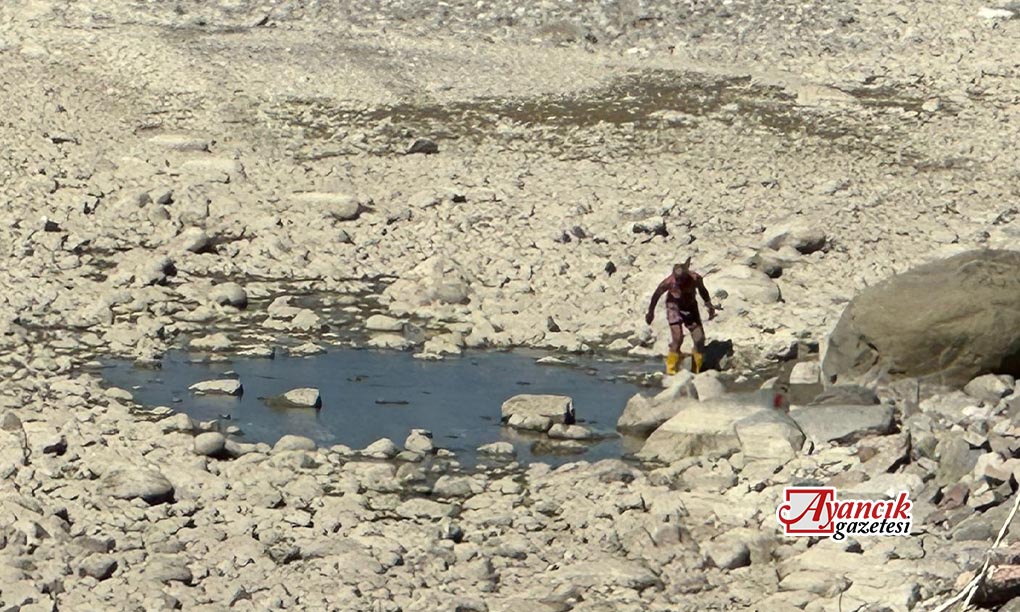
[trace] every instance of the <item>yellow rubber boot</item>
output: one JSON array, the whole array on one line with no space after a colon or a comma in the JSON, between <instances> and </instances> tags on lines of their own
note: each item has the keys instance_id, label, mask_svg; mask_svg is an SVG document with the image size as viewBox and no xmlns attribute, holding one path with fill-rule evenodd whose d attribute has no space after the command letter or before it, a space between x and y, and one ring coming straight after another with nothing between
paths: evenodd
<instances>
[{"instance_id":1,"label":"yellow rubber boot","mask_svg":"<svg viewBox=\"0 0 1020 612\"><path fill-rule=\"evenodd\" d=\"M666 358L666 375L675 375L677 372L677 367L679 363L680 359L680 354L675 352L669 352Z\"/></svg>"},{"instance_id":2,"label":"yellow rubber boot","mask_svg":"<svg viewBox=\"0 0 1020 612\"><path fill-rule=\"evenodd\" d=\"M692 370L694 374L700 373L702 367L703 361L703 354L698 352L692 352Z\"/></svg>"}]
</instances>

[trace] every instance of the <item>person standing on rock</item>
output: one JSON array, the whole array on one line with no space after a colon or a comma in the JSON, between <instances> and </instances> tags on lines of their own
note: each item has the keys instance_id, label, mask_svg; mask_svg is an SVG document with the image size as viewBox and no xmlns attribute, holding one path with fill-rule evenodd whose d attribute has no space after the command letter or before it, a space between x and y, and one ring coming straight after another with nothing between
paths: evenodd
<instances>
[{"instance_id":1,"label":"person standing on rock","mask_svg":"<svg viewBox=\"0 0 1020 612\"><path fill-rule=\"evenodd\" d=\"M661 296L665 293L667 318L671 333L671 340L666 361L666 373L670 375L676 374L681 355L680 350L684 337L684 325L690 330L694 348L692 355L692 369L695 374L701 371L705 347L705 336L697 302L697 295L700 295L708 310L709 320L715 317L716 310L709 293L704 284L702 276L690 270L690 256L684 263L675 265L672 273L659 284L653 294L645 319L647 324L651 325L654 319L654 311Z\"/></svg>"}]
</instances>

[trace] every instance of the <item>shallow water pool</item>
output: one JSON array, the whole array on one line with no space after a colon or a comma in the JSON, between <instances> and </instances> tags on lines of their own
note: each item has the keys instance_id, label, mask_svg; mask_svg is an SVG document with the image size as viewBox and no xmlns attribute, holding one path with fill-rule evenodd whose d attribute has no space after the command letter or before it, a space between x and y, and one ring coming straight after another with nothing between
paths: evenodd
<instances>
[{"instance_id":1,"label":"shallow water pool","mask_svg":"<svg viewBox=\"0 0 1020 612\"><path fill-rule=\"evenodd\" d=\"M633 381L636 375L661 369L660 361L611 363L572 357L569 366L536 364L540 353L480 351L441 361L421 361L404 352L349 349L335 349L313 357L279 357L275 359L232 358L228 361L210 361L185 352L168 352L159 369L140 369L128 362L107 362L103 374L109 384L131 390L139 403L152 406L164 405L202 421L217 419L242 429L241 441L274 443L285 434L304 435L324 446L343 444L358 450L385 436L401 446L412 428L431 430L435 446L453 451L463 465L474 465L477 446L503 440L515 445L520 463L539 461L556 464L582 459L592 461L636 451L638 442L616 436L615 424L628 399L641 388ZM573 400L578 422L608 437L585 446L585 451L564 454L548 449L545 435L522 434L501 425L500 408L504 400L521 393L569 395ZM321 409L284 409L267 406L263 399L300 387L319 388L323 404ZM241 397L192 394L187 387L203 380L238 377L245 391Z\"/></svg>"}]
</instances>

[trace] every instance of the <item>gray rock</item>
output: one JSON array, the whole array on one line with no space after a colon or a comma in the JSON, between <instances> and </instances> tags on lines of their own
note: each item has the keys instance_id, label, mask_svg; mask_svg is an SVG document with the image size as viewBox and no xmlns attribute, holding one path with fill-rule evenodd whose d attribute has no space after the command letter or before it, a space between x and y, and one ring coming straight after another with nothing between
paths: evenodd
<instances>
[{"instance_id":1,"label":"gray rock","mask_svg":"<svg viewBox=\"0 0 1020 612\"><path fill-rule=\"evenodd\" d=\"M360 215L362 208L360 201L356 198L348 194L333 192L303 192L294 194L292 198L299 206L313 211L318 214L330 217L339 221L346 221L355 219Z\"/></svg>"},{"instance_id":2,"label":"gray rock","mask_svg":"<svg viewBox=\"0 0 1020 612\"><path fill-rule=\"evenodd\" d=\"M702 545L704 552L715 567L726 570L732 570L747 566L751 564L750 552L746 535L742 537L735 535L725 534Z\"/></svg>"},{"instance_id":3,"label":"gray rock","mask_svg":"<svg viewBox=\"0 0 1020 612\"><path fill-rule=\"evenodd\" d=\"M270 406L282 408L321 408L322 402L319 390L314 388L296 388L278 396L265 400Z\"/></svg>"},{"instance_id":4,"label":"gray rock","mask_svg":"<svg viewBox=\"0 0 1020 612\"><path fill-rule=\"evenodd\" d=\"M809 402L809 405L823 405L827 404L844 405L865 405L880 404L879 396L872 390L866 387L855 385L836 385L826 389Z\"/></svg>"},{"instance_id":5,"label":"gray rock","mask_svg":"<svg viewBox=\"0 0 1020 612\"><path fill-rule=\"evenodd\" d=\"M1020 370L1020 303L1017 297L1020 293L1020 251L983 250L966 252L949 258L920 266L865 289L850 302L830 335L822 362L826 382L866 382L884 373L896 377L930 378L934 382L951 385L963 385L984 372L1020 373L1004 369Z\"/></svg>"},{"instance_id":6,"label":"gray rock","mask_svg":"<svg viewBox=\"0 0 1020 612\"><path fill-rule=\"evenodd\" d=\"M552 421L549 417L532 414L514 414L508 419L506 423L509 427L529 431L545 432L549 430L552 425Z\"/></svg>"},{"instance_id":7,"label":"gray rock","mask_svg":"<svg viewBox=\"0 0 1020 612\"><path fill-rule=\"evenodd\" d=\"M91 554L86 557L80 562L78 571L80 576L88 576L100 581L110 578L116 570L118 566L117 561L114 557L104 554Z\"/></svg>"},{"instance_id":8,"label":"gray rock","mask_svg":"<svg viewBox=\"0 0 1020 612\"><path fill-rule=\"evenodd\" d=\"M634 233L663 236L668 236L665 220L661 217L653 217L633 223L630 230Z\"/></svg>"},{"instance_id":9,"label":"gray rock","mask_svg":"<svg viewBox=\"0 0 1020 612\"><path fill-rule=\"evenodd\" d=\"M439 146L433 141L428 139L420 138L414 141L409 147L406 152L406 154L425 154L427 155L439 153Z\"/></svg>"},{"instance_id":10,"label":"gray rock","mask_svg":"<svg viewBox=\"0 0 1020 612\"><path fill-rule=\"evenodd\" d=\"M216 333L207 336L194 338L188 343L190 347L197 350L224 351L228 349L232 346L232 342L226 334L222 333Z\"/></svg>"},{"instance_id":11,"label":"gray rock","mask_svg":"<svg viewBox=\"0 0 1020 612\"><path fill-rule=\"evenodd\" d=\"M1016 381L1012 376L1004 375L986 374L975 378L965 385L963 390L967 395L985 402L994 406L1001 399L1011 394Z\"/></svg>"},{"instance_id":12,"label":"gray rock","mask_svg":"<svg viewBox=\"0 0 1020 612\"><path fill-rule=\"evenodd\" d=\"M785 413L777 410L762 411L738 421L734 426L735 431L745 458L749 460L766 460L781 463L793 458L800 452L806 437L796 422Z\"/></svg>"},{"instance_id":13,"label":"gray rock","mask_svg":"<svg viewBox=\"0 0 1020 612\"><path fill-rule=\"evenodd\" d=\"M550 419L555 419L561 422L564 415L568 410L572 410L572 400L569 396L555 395L543 395L521 394L512 397L504 402L501 407L501 417L503 421L507 421L515 415L544 417Z\"/></svg>"},{"instance_id":14,"label":"gray rock","mask_svg":"<svg viewBox=\"0 0 1020 612\"><path fill-rule=\"evenodd\" d=\"M547 434L550 438L558 439L579 440L589 440L595 437L594 432L590 429L584 426L578 425L566 425L557 423L553 425L548 429Z\"/></svg>"},{"instance_id":15,"label":"gray rock","mask_svg":"<svg viewBox=\"0 0 1020 612\"><path fill-rule=\"evenodd\" d=\"M646 436L674 416L681 409L685 402L696 402L696 399L680 398L670 401L658 401L636 393L627 403L617 423L617 430L630 435Z\"/></svg>"},{"instance_id":16,"label":"gray rock","mask_svg":"<svg viewBox=\"0 0 1020 612\"><path fill-rule=\"evenodd\" d=\"M719 379L717 373L713 371L699 373L694 377L693 382L696 397L701 400L706 400L724 397L727 393L724 384Z\"/></svg>"},{"instance_id":17,"label":"gray rock","mask_svg":"<svg viewBox=\"0 0 1020 612\"><path fill-rule=\"evenodd\" d=\"M893 412L891 407L882 405L856 406L852 405L826 405L796 407L791 409L789 415L797 424L807 437L816 443L832 442L851 443L867 435L892 433L893 427Z\"/></svg>"},{"instance_id":18,"label":"gray rock","mask_svg":"<svg viewBox=\"0 0 1020 612\"><path fill-rule=\"evenodd\" d=\"M226 438L221 434L217 432L207 432L197 435L194 439L194 452L199 455L213 457L218 456L224 452L226 442Z\"/></svg>"},{"instance_id":19,"label":"gray rock","mask_svg":"<svg viewBox=\"0 0 1020 612\"><path fill-rule=\"evenodd\" d=\"M729 398L718 398L701 402L686 402L677 414L653 432L648 438L637 455L640 459L670 463L688 457L712 453L729 454L739 451L741 446L735 430L735 423L765 409L759 405L745 403Z\"/></svg>"},{"instance_id":20,"label":"gray rock","mask_svg":"<svg viewBox=\"0 0 1020 612\"><path fill-rule=\"evenodd\" d=\"M246 308L248 301L247 294L243 287L236 283L230 282L216 285L212 289L210 293L210 299L216 303L222 305L228 305L240 309Z\"/></svg>"},{"instance_id":21,"label":"gray rock","mask_svg":"<svg viewBox=\"0 0 1020 612\"><path fill-rule=\"evenodd\" d=\"M403 321L386 315L376 314L368 317L365 322L366 329L374 331L393 332L403 331L404 325Z\"/></svg>"},{"instance_id":22,"label":"gray rock","mask_svg":"<svg viewBox=\"0 0 1020 612\"><path fill-rule=\"evenodd\" d=\"M764 238L766 245L770 248L777 250L784 246L792 247L802 254L809 254L824 248L827 241L827 236L823 226L804 219L792 219L769 228L766 232Z\"/></svg>"},{"instance_id":23,"label":"gray rock","mask_svg":"<svg viewBox=\"0 0 1020 612\"><path fill-rule=\"evenodd\" d=\"M511 443L507 442L497 442L479 446L477 450L479 454L488 455L514 457L516 456L516 451Z\"/></svg>"},{"instance_id":24,"label":"gray rock","mask_svg":"<svg viewBox=\"0 0 1020 612\"><path fill-rule=\"evenodd\" d=\"M287 353L294 356L309 356L323 354L327 351L324 348L314 343L309 342L294 347L288 348Z\"/></svg>"},{"instance_id":25,"label":"gray rock","mask_svg":"<svg viewBox=\"0 0 1020 612\"><path fill-rule=\"evenodd\" d=\"M457 514L457 507L450 504L446 504L430 500L419 498L412 498L400 504L395 510L398 515L408 519L420 519L439 520L445 518L451 517Z\"/></svg>"},{"instance_id":26,"label":"gray rock","mask_svg":"<svg viewBox=\"0 0 1020 612\"><path fill-rule=\"evenodd\" d=\"M781 293L779 287L769 276L762 272L746 266L734 265L722 269L705 278L706 285L713 294L724 292L727 296L726 300L735 299L752 304L771 304L777 302L781 299Z\"/></svg>"},{"instance_id":27,"label":"gray rock","mask_svg":"<svg viewBox=\"0 0 1020 612\"><path fill-rule=\"evenodd\" d=\"M119 467L110 469L100 482L99 488L100 494L119 499L142 499L151 505L172 501L174 493L174 487L161 472L155 469L135 467Z\"/></svg>"},{"instance_id":28,"label":"gray rock","mask_svg":"<svg viewBox=\"0 0 1020 612\"><path fill-rule=\"evenodd\" d=\"M391 459L395 457L400 453L400 449L388 438L383 438L374 442L362 450L362 454L368 457L380 459Z\"/></svg>"},{"instance_id":29,"label":"gray rock","mask_svg":"<svg viewBox=\"0 0 1020 612\"><path fill-rule=\"evenodd\" d=\"M291 451L312 451L316 450L316 443L310 438L303 436L289 434L281 437L272 448L272 453L277 453Z\"/></svg>"},{"instance_id":30,"label":"gray rock","mask_svg":"<svg viewBox=\"0 0 1020 612\"><path fill-rule=\"evenodd\" d=\"M144 567L144 574L146 578L163 583L176 582L189 583L193 580L193 575L187 563L187 559L178 556L162 554L156 554L146 559Z\"/></svg>"},{"instance_id":31,"label":"gray rock","mask_svg":"<svg viewBox=\"0 0 1020 612\"><path fill-rule=\"evenodd\" d=\"M820 366L818 362L811 361L809 362L799 362L795 364L790 373L789 382L792 385L800 384L805 385L819 384L820 380Z\"/></svg>"},{"instance_id":32,"label":"gray rock","mask_svg":"<svg viewBox=\"0 0 1020 612\"><path fill-rule=\"evenodd\" d=\"M960 481L972 472L982 451L971 448L961 435L950 433L944 435L935 448L935 457L938 462L938 470L936 474L936 483L942 486L953 484Z\"/></svg>"},{"instance_id":33,"label":"gray rock","mask_svg":"<svg viewBox=\"0 0 1020 612\"><path fill-rule=\"evenodd\" d=\"M434 449L432 432L421 429L413 429L405 441L404 446L406 450L424 455L431 454Z\"/></svg>"},{"instance_id":34,"label":"gray rock","mask_svg":"<svg viewBox=\"0 0 1020 612\"><path fill-rule=\"evenodd\" d=\"M243 387L240 381L236 379L223 379L221 380L213 380L196 383L189 387L190 390L198 394L218 394L234 396L239 396L243 394Z\"/></svg>"},{"instance_id":35,"label":"gray rock","mask_svg":"<svg viewBox=\"0 0 1020 612\"><path fill-rule=\"evenodd\" d=\"M195 227L189 227L183 231L172 241L171 246L181 252L201 253L207 251L211 244L211 239L203 229Z\"/></svg>"},{"instance_id":36,"label":"gray rock","mask_svg":"<svg viewBox=\"0 0 1020 612\"><path fill-rule=\"evenodd\" d=\"M663 585L660 579L645 563L617 558L604 558L570 564L548 574L546 579L555 584L565 584L580 588L621 588L639 590Z\"/></svg>"},{"instance_id":37,"label":"gray rock","mask_svg":"<svg viewBox=\"0 0 1020 612\"><path fill-rule=\"evenodd\" d=\"M6 411L0 424L0 470L6 470L10 466L16 467L26 465L29 455L29 448L26 434L21 421L13 412Z\"/></svg>"}]
</instances>

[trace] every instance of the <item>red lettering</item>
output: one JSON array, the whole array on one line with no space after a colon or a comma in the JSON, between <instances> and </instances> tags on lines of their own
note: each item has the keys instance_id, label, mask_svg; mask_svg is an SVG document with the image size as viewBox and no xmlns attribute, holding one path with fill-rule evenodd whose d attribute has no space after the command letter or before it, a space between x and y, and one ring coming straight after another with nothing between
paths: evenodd
<instances>
[{"instance_id":1,"label":"red lettering","mask_svg":"<svg viewBox=\"0 0 1020 612\"><path fill-rule=\"evenodd\" d=\"M787 504L781 505L777 512L777 519L789 530L805 519L811 524L804 527L815 530L832 530L832 511L830 499L834 498L834 489L790 489L786 490ZM811 500L798 515L792 517L787 515L793 510L790 501L792 495L802 496L807 495L813 495ZM822 519L823 513L826 514L824 522Z\"/></svg>"},{"instance_id":2,"label":"red lettering","mask_svg":"<svg viewBox=\"0 0 1020 612\"><path fill-rule=\"evenodd\" d=\"M896 500L895 509L892 511L891 518L895 519L910 520L910 517L906 514L912 508L912 503L907 500L907 492L900 492Z\"/></svg>"}]
</instances>

